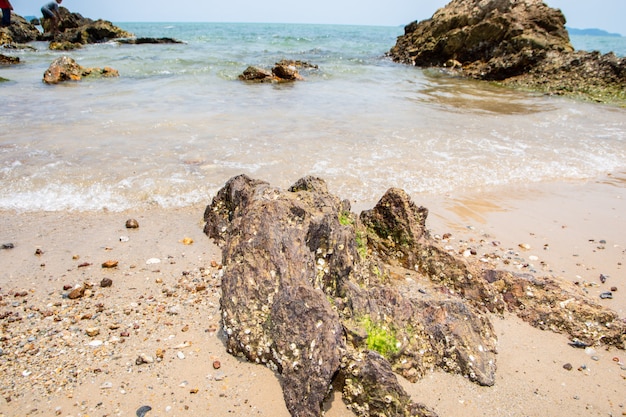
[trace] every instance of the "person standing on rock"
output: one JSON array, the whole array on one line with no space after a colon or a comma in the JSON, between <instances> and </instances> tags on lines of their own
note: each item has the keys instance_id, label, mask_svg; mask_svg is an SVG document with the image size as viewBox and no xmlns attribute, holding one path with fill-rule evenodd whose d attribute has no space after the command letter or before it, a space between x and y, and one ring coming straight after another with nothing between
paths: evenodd
<instances>
[{"instance_id":1,"label":"person standing on rock","mask_svg":"<svg viewBox=\"0 0 626 417\"><path fill-rule=\"evenodd\" d=\"M13 6L11 4L9 0L0 0L0 8L2 11L2 20L0 26L2 27L6 27L10 26L11 22L11 11L13 10Z\"/></svg>"},{"instance_id":2,"label":"person standing on rock","mask_svg":"<svg viewBox=\"0 0 626 417\"><path fill-rule=\"evenodd\" d=\"M48 3L41 8L41 12L44 18L51 20L51 31L54 36L58 33L58 25L61 19L61 16L59 10L59 4L61 4L62 0L56 0ZM45 27L44 30L45 33Z\"/></svg>"}]
</instances>

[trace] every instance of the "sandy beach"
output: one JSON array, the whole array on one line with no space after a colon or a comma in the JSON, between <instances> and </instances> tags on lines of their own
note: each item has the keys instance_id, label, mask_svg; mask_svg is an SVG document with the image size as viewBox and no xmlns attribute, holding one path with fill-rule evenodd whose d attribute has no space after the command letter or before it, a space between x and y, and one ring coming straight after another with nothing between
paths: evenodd
<instances>
[{"instance_id":1,"label":"sandy beach","mask_svg":"<svg viewBox=\"0 0 626 417\"><path fill-rule=\"evenodd\" d=\"M0 416L134 416L142 406L150 406L147 417L166 416L230 415L288 416L278 379L270 369L238 360L226 352L220 330L220 251L203 233L203 211L212 196L207 196L206 204L181 209L120 212L2 212L0 234L0 288ZM626 172L595 181L529 185L521 189L497 189L465 195L412 196L415 202L430 209L427 225L433 235L451 234L444 243L461 256L498 267L542 275L554 275L579 283L592 298L626 318ZM441 416L626 416L626 351L601 347L586 350L571 348L567 336L536 330L513 316L491 317L499 338L497 382L493 387L480 387L457 375L434 372L415 384L402 382L414 399L433 408ZM326 405L327 417L353 416L335 391ZM68 298L73 288L87 284L80 298ZM126 220L135 219L140 227L127 229ZM613 298L600 299L600 294L610 291ZM353 207L355 213L370 207Z\"/></svg>"}]
</instances>

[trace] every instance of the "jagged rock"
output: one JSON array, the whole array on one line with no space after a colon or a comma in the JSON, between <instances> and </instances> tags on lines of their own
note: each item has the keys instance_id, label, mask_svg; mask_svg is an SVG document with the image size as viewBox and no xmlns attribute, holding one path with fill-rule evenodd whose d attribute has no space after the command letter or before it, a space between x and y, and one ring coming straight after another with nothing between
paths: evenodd
<instances>
[{"instance_id":1,"label":"jagged rock","mask_svg":"<svg viewBox=\"0 0 626 417\"><path fill-rule=\"evenodd\" d=\"M0 27L0 45L5 45L15 43L21 44L30 42L36 40L40 34L36 27L28 22L22 17L16 14L12 13L11 20L11 25L7 27Z\"/></svg>"},{"instance_id":2,"label":"jagged rock","mask_svg":"<svg viewBox=\"0 0 626 417\"><path fill-rule=\"evenodd\" d=\"M51 41L49 44L49 50L64 51L73 50L82 48L82 44L78 43L64 42Z\"/></svg>"},{"instance_id":3,"label":"jagged rock","mask_svg":"<svg viewBox=\"0 0 626 417\"><path fill-rule=\"evenodd\" d=\"M319 69L318 65L312 64L305 61L297 60L282 59L274 65L279 66L279 65L284 66L292 66L297 68L312 69Z\"/></svg>"},{"instance_id":4,"label":"jagged rock","mask_svg":"<svg viewBox=\"0 0 626 417\"><path fill-rule=\"evenodd\" d=\"M0 65L7 65L18 64L20 61L19 57L13 57L0 54Z\"/></svg>"},{"instance_id":5,"label":"jagged rock","mask_svg":"<svg viewBox=\"0 0 626 417\"><path fill-rule=\"evenodd\" d=\"M298 72L295 66L291 65L283 65L277 64L272 70L272 74L276 77L281 80L288 80L290 81L303 80L303 78Z\"/></svg>"},{"instance_id":6,"label":"jagged rock","mask_svg":"<svg viewBox=\"0 0 626 417\"><path fill-rule=\"evenodd\" d=\"M342 391L343 399L349 409L359 416L407 416L436 417L435 413L423 405L413 403L397 380L388 363L379 353L368 351L353 355L345 358L342 365L344 378L345 378ZM385 391L380 389L381 385L386 387Z\"/></svg>"},{"instance_id":7,"label":"jagged rock","mask_svg":"<svg viewBox=\"0 0 626 417\"><path fill-rule=\"evenodd\" d=\"M442 249L426 229L427 209L415 205L404 191L391 188L372 210L365 211L358 217L350 211L350 204L329 193L323 179L303 177L285 192L266 183L243 175L230 179L205 210L205 233L221 246L224 269L221 300L222 322L229 352L268 366L280 373L285 401L292 416L318 416L332 381L343 390L344 401L358 416L434 416L427 407L413 402L398 383L394 372L414 382L435 368L462 375L479 384L489 386L495 383L497 337L486 313L510 311L537 327L565 333L589 345L606 343L624 349L626 324L614 313L592 302L576 287L553 278L539 278L490 270L456 257Z\"/></svg>"},{"instance_id":8,"label":"jagged rock","mask_svg":"<svg viewBox=\"0 0 626 417\"><path fill-rule=\"evenodd\" d=\"M580 340L589 346L598 345L614 346L620 349L626 349L626 321L621 318L614 312L601 306L587 296L581 289L571 282L551 277L536 277L529 274L514 274L503 271L485 270L482 277L495 290L501 295L508 311L513 312L525 321L538 328L568 335L573 339Z\"/></svg>"},{"instance_id":9,"label":"jagged rock","mask_svg":"<svg viewBox=\"0 0 626 417\"><path fill-rule=\"evenodd\" d=\"M243 81L262 82L267 82L272 80L272 75L271 71L268 71L264 69L252 66L249 66L238 78Z\"/></svg>"},{"instance_id":10,"label":"jagged rock","mask_svg":"<svg viewBox=\"0 0 626 417\"><path fill-rule=\"evenodd\" d=\"M573 51L565 26L565 19L560 10L551 8L539 0L453 0L445 7L438 10L431 19L408 25L405 29L405 35L398 38L396 45L390 51L395 60L420 66L442 66L447 60L456 60L464 63L480 61L491 64L481 78L488 79L503 79L523 72L545 56L547 50Z\"/></svg>"},{"instance_id":11,"label":"jagged rock","mask_svg":"<svg viewBox=\"0 0 626 417\"><path fill-rule=\"evenodd\" d=\"M134 37L132 34L114 25L108 21L100 19L95 21L89 18L84 17L78 13L73 13L64 7L59 7L59 11L61 18L58 24L59 33L54 36L51 33L51 19L42 19L41 23L44 30L44 34L39 36L39 40L45 40L54 41L64 44L85 44L105 42L113 39Z\"/></svg>"},{"instance_id":12,"label":"jagged rock","mask_svg":"<svg viewBox=\"0 0 626 417\"><path fill-rule=\"evenodd\" d=\"M118 71L109 67L99 68L86 68L79 65L76 61L71 58L66 56L62 56L54 60L44 74L43 81L47 84L55 84L66 81L78 81L85 77L115 77L119 76Z\"/></svg>"},{"instance_id":13,"label":"jagged rock","mask_svg":"<svg viewBox=\"0 0 626 417\"><path fill-rule=\"evenodd\" d=\"M617 59L613 56L601 57L597 54L574 53L565 26L565 18L560 10L551 8L539 0L453 0L446 7L440 9L429 19L407 25L403 36L399 37L389 54L395 61L422 67L448 67L447 62L455 63L454 68L463 67L458 73L475 79L502 81L506 84L537 89L559 94L573 94L600 95L610 99L626 99L624 91L626 59ZM592 73L593 77L585 78Z\"/></svg>"}]
</instances>

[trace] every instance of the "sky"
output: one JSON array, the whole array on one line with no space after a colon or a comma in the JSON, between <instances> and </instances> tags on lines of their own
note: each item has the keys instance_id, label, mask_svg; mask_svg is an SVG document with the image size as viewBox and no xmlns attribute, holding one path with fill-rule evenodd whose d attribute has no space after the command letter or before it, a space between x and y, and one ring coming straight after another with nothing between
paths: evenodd
<instances>
[{"instance_id":1,"label":"sky","mask_svg":"<svg viewBox=\"0 0 626 417\"><path fill-rule=\"evenodd\" d=\"M394 26L403 26L415 20L427 19L439 8L445 6L450 0L323 0L309 1L277 0L219 0L108 0L104 1L88 0L64 0L61 5L88 18L109 20L114 23L127 22L254 22L344 24ZM574 28L598 28L626 36L626 0L544 0L549 6L562 9L567 19L567 26ZM31 0L11 0L17 14L24 16L30 15L39 16L41 6L46 2L36 3Z\"/></svg>"}]
</instances>

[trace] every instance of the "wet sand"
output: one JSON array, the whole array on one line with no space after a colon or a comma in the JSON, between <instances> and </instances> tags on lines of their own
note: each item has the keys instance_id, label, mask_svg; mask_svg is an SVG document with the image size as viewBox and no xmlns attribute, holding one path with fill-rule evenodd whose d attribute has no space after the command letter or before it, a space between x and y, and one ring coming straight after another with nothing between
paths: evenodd
<instances>
[{"instance_id":1,"label":"wet sand","mask_svg":"<svg viewBox=\"0 0 626 417\"><path fill-rule=\"evenodd\" d=\"M152 407L146 417L166 416L229 415L288 416L277 377L268 369L227 355L219 329L220 250L202 233L204 205L172 210L158 209L128 212L68 213L1 213L0 244L12 243L15 248L0 251L0 416L36 415L83 416L133 416L142 405ZM433 234L446 238L444 244L461 255L495 266L539 274L553 274L579 283L592 297L626 318L626 174L591 182L539 185L464 195L413 196L415 202L430 209L427 225ZM494 387L480 387L459 376L435 372L415 384L402 382L414 399L430 406L441 416L527 416L531 415L604 416L626 415L626 368L613 359L626 363L625 351L598 347L592 352L570 347L566 336L534 329L513 316L491 317L499 338L497 382ZM327 417L353 416L342 403L340 393L333 393L326 405ZM66 299L72 287L86 283L92 286L81 299ZM139 229L127 229L124 222L132 217L138 221ZM611 287L617 287L612 299L599 299ZM118 262L115 268L104 268L102 264L109 260ZM111 287L100 287L104 277L113 281ZM569 371L562 367L568 362L573 366Z\"/></svg>"}]
</instances>

